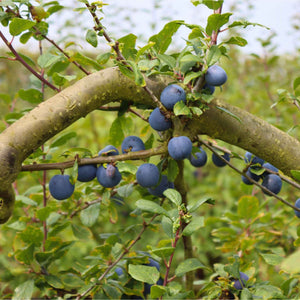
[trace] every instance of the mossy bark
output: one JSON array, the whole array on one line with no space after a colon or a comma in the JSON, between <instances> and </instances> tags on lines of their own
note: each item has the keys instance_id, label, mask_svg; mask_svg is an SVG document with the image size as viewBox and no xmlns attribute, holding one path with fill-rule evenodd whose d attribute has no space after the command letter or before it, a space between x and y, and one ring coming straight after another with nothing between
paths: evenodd
<instances>
[{"instance_id":1,"label":"mossy bark","mask_svg":"<svg viewBox=\"0 0 300 300\"><path fill-rule=\"evenodd\" d=\"M152 108L156 106L144 89L136 86L134 82L121 74L117 68L110 68L92 74L82 79L39 105L0 134L0 196L10 194L12 184L21 169L22 162L35 150L49 139L80 118L85 116L92 111L107 103L118 102L125 100L138 104L147 105ZM250 151L270 162L286 174L291 175L290 170L300 170L300 142L266 122L241 109L219 101L215 100L204 114L190 121L185 125L186 135L192 137L199 134L205 134ZM158 98L168 79L160 77L146 78L147 85ZM4 222L9 218L6 214L2 217L3 211L12 211L3 207L0 210L0 222ZM242 122L218 109L217 106L225 108L238 117ZM3 203L13 203L8 200Z\"/></svg>"}]
</instances>

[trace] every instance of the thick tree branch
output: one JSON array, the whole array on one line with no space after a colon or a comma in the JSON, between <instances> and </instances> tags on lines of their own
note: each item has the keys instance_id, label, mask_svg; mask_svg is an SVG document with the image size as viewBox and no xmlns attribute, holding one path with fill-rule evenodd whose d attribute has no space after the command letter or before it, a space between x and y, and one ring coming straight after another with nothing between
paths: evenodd
<instances>
[{"instance_id":1,"label":"thick tree branch","mask_svg":"<svg viewBox=\"0 0 300 300\"><path fill-rule=\"evenodd\" d=\"M133 81L122 75L117 68L108 68L85 77L56 95L41 104L9 127L0 134L0 198L5 203L12 203L5 198L13 199L10 192L11 186L21 169L22 163L28 156L49 139L82 117L104 105L111 102L130 101L136 104L144 104L150 107L154 106L153 100L143 88L137 87ZM185 134L192 138L200 134L205 134L242 148L249 151L271 163L287 175L291 175L291 170L300 170L300 142L294 138L283 132L259 118L239 108L230 105L219 100L215 100L210 104L210 108L202 115L187 122L183 129ZM164 77L146 78L148 86L158 97L169 80ZM10 211L2 206L0 210L0 222L4 222L9 218L4 212ZM219 109L220 107L227 110L230 114Z\"/></svg>"}]
</instances>

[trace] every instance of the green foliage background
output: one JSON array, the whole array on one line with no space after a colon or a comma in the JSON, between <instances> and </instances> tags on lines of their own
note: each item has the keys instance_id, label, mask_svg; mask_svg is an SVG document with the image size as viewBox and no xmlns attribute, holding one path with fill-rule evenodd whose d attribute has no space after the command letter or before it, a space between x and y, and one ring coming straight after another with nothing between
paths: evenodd
<instances>
[{"instance_id":1,"label":"green foliage background","mask_svg":"<svg viewBox=\"0 0 300 300\"><path fill-rule=\"evenodd\" d=\"M118 163L123 172L123 181L116 193L125 200L120 205L116 204L109 192L101 188L95 179L92 183L78 183L74 195L67 201L58 202L49 197L47 207L43 207L42 172L21 172L15 184L17 199L15 210L12 217L7 224L1 225L0 238L0 294L1 298L48 297L67 297L74 291L81 292L105 270L106 266L116 258L126 243L136 237L144 221L149 219L151 214L142 215L135 202L140 199L153 199L140 187L133 189L136 168L142 162L136 161L132 163ZM194 220L199 220L198 229L192 236L195 257L206 267L196 268L195 297L215 300L228 290L243 299L251 299L248 288L241 292L234 290L230 279L238 268L250 276L249 286L254 286L251 297L258 296L262 299L298 299L300 295L299 285L300 273L300 238L299 221L292 210L273 198L267 197L255 187L243 185L239 175L228 167L218 168L211 163L211 153L207 151L209 158L206 167L195 169L186 160L184 178L188 185L190 206L202 199L211 199L192 214ZM215 95L264 119L299 139L299 111L292 102L289 93L293 93L292 81L299 75L300 54L277 56L273 50L272 38L261 42L266 54L247 56L232 46L229 58L223 58L221 64L228 74L228 82ZM118 117L117 112L99 110L78 121L47 143L44 148L32 155L26 162L40 161L43 152L45 162L59 162L78 153L96 156L99 150L112 143L119 148L123 138L128 135L139 135L150 147L155 145L158 134L152 131L149 124L130 112ZM1 131L23 113L35 106L20 98L17 91L37 85L16 61L1 60L0 83L0 100ZM119 264L122 268L128 263L141 264L148 261L141 251L148 252L162 262L161 254L151 250L170 246L172 234L159 217L145 232L136 245ZM100 289L94 293L96 298L120 298L124 291L120 286L128 281L127 276L121 283L111 271ZM285 182L280 196L292 203L300 196L300 192ZM183 298L190 296L184 289L179 275L171 285L174 295ZM170 269L173 275L179 263L185 260L181 242L176 249L176 264ZM40 223L45 219L49 228L45 251L42 247L44 237ZM243 156L245 151L218 141L219 146L225 147L234 153ZM74 67L68 66L68 76L82 77ZM102 200L85 209L81 209L85 202L99 200L99 194ZM242 160L235 158L232 162L241 169L245 166ZM141 289L140 281L129 287L135 292ZM150 115L151 110L139 110L145 118ZM59 171L48 171L46 175L48 180ZM174 207L167 202L164 207L171 212ZM149 161L158 164L160 158L154 157ZM77 170L68 169L67 173L71 174ZM162 275L166 268L161 263ZM96 56L87 52L90 57Z\"/></svg>"}]
</instances>

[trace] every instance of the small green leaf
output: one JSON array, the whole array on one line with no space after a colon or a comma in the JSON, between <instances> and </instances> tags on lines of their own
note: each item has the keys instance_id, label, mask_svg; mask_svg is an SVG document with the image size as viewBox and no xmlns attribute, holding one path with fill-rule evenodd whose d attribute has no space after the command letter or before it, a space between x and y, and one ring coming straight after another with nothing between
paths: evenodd
<instances>
[{"instance_id":1,"label":"small green leaf","mask_svg":"<svg viewBox=\"0 0 300 300\"><path fill-rule=\"evenodd\" d=\"M71 57L71 61L75 61L82 65L91 66L96 70L101 70L102 68L102 67L96 60L85 55L81 53L77 52L76 54Z\"/></svg>"},{"instance_id":2,"label":"small green leaf","mask_svg":"<svg viewBox=\"0 0 300 300\"><path fill-rule=\"evenodd\" d=\"M240 198L238 202L238 213L240 217L246 219L246 220L253 219L256 217L257 217L259 210L259 199L253 196L249 196L245 195Z\"/></svg>"},{"instance_id":3,"label":"small green leaf","mask_svg":"<svg viewBox=\"0 0 300 300\"><path fill-rule=\"evenodd\" d=\"M199 77L203 75L203 72L199 71L200 72L191 72L186 75L185 75L183 83L186 85L187 84L194 79Z\"/></svg>"},{"instance_id":4,"label":"small green leaf","mask_svg":"<svg viewBox=\"0 0 300 300\"><path fill-rule=\"evenodd\" d=\"M44 207L43 207L38 210L37 211L37 218L41 221L45 221L49 216L52 211L52 208L48 206Z\"/></svg>"},{"instance_id":5,"label":"small green leaf","mask_svg":"<svg viewBox=\"0 0 300 300\"><path fill-rule=\"evenodd\" d=\"M130 184L120 186L117 190L118 195L120 195L122 197L126 198L130 196L134 190L134 186L131 182Z\"/></svg>"},{"instance_id":6,"label":"small green leaf","mask_svg":"<svg viewBox=\"0 0 300 300\"><path fill-rule=\"evenodd\" d=\"M234 44L242 47L246 46L248 42L246 42L248 41L240 37L231 37L231 38L223 43L228 44Z\"/></svg>"},{"instance_id":7,"label":"small green leaf","mask_svg":"<svg viewBox=\"0 0 300 300\"><path fill-rule=\"evenodd\" d=\"M140 49L138 51L136 55L136 60L148 50L154 46L155 44L154 42L150 42L144 46Z\"/></svg>"},{"instance_id":8,"label":"small green leaf","mask_svg":"<svg viewBox=\"0 0 300 300\"><path fill-rule=\"evenodd\" d=\"M62 289L64 288L64 284L62 282L59 277L55 276L50 274L51 275L45 275L44 277L46 282L51 286L57 289Z\"/></svg>"},{"instance_id":9,"label":"small green leaf","mask_svg":"<svg viewBox=\"0 0 300 300\"><path fill-rule=\"evenodd\" d=\"M277 266L281 264L284 259L283 257L276 254L266 254L260 253L260 254L263 258L267 264Z\"/></svg>"},{"instance_id":10,"label":"small green leaf","mask_svg":"<svg viewBox=\"0 0 300 300\"><path fill-rule=\"evenodd\" d=\"M209 36L211 35L213 31L217 31L224 25L228 22L230 17L233 14L231 13L226 13L222 14L213 14L209 16L207 21L206 32Z\"/></svg>"},{"instance_id":11,"label":"small green leaf","mask_svg":"<svg viewBox=\"0 0 300 300\"><path fill-rule=\"evenodd\" d=\"M87 240L91 239L92 234L91 234L90 230L85 227L80 226L73 223L71 225L72 231L75 237L79 239Z\"/></svg>"},{"instance_id":12,"label":"small green leaf","mask_svg":"<svg viewBox=\"0 0 300 300\"><path fill-rule=\"evenodd\" d=\"M177 162L173 159L169 159L168 164L167 175L168 179L170 182L174 182L179 172L179 168Z\"/></svg>"},{"instance_id":13,"label":"small green leaf","mask_svg":"<svg viewBox=\"0 0 300 300\"><path fill-rule=\"evenodd\" d=\"M136 206L142 210L142 211L146 211L151 213L158 214L162 215L169 216L168 212L163 208L161 206L154 202L153 201L140 199L136 202Z\"/></svg>"},{"instance_id":14,"label":"small green leaf","mask_svg":"<svg viewBox=\"0 0 300 300\"><path fill-rule=\"evenodd\" d=\"M188 205L187 208L188 212L190 212L191 213L196 211L202 204L206 203L214 205L215 202L216 201L211 198L203 198L205 199L200 199L195 203L191 205ZM198 147L197 149L199 150Z\"/></svg>"},{"instance_id":15,"label":"small green leaf","mask_svg":"<svg viewBox=\"0 0 300 300\"><path fill-rule=\"evenodd\" d=\"M182 233L182 235L187 236L191 236L194 232L203 227L204 227L204 217L200 217L196 216L198 217L193 217L192 221L185 227Z\"/></svg>"},{"instance_id":16,"label":"small green leaf","mask_svg":"<svg viewBox=\"0 0 300 300\"><path fill-rule=\"evenodd\" d=\"M19 236L23 242L30 244L34 244L36 246L40 246L43 240L43 234L40 228L35 227L31 225L28 225L25 230L20 233L19 232Z\"/></svg>"},{"instance_id":17,"label":"small green leaf","mask_svg":"<svg viewBox=\"0 0 300 300\"><path fill-rule=\"evenodd\" d=\"M175 271L176 276L178 276L179 277L184 275L185 273L199 269L203 269L203 268L207 269L207 267L202 264L198 259L194 258L190 258L185 260L179 264Z\"/></svg>"},{"instance_id":18,"label":"small green leaf","mask_svg":"<svg viewBox=\"0 0 300 300\"><path fill-rule=\"evenodd\" d=\"M100 210L100 204L98 203L91 205L87 208L81 211L80 215L80 219L83 225L89 227L93 226L97 220L99 216Z\"/></svg>"},{"instance_id":19,"label":"small green leaf","mask_svg":"<svg viewBox=\"0 0 300 300\"><path fill-rule=\"evenodd\" d=\"M173 223L171 219L165 216L164 215L161 222L162 226L162 227L167 236L171 238L174 238L173 225Z\"/></svg>"},{"instance_id":20,"label":"small green leaf","mask_svg":"<svg viewBox=\"0 0 300 300\"><path fill-rule=\"evenodd\" d=\"M145 79L138 67L136 63L132 61L127 61L132 68L133 72L134 78L136 85L143 87L146 85Z\"/></svg>"},{"instance_id":21,"label":"small green leaf","mask_svg":"<svg viewBox=\"0 0 300 300\"><path fill-rule=\"evenodd\" d=\"M289 273L299 273L300 271L300 264L294 262L299 262L300 260L300 250L298 250L290 255L282 261L280 268L281 269Z\"/></svg>"},{"instance_id":22,"label":"small green leaf","mask_svg":"<svg viewBox=\"0 0 300 300\"><path fill-rule=\"evenodd\" d=\"M117 165L120 172L124 172L129 173L135 175L137 171L138 167L135 165L131 163L123 162L119 162L118 165Z\"/></svg>"},{"instance_id":23,"label":"small green leaf","mask_svg":"<svg viewBox=\"0 0 300 300\"><path fill-rule=\"evenodd\" d=\"M206 59L208 67L209 66L214 65L220 58L222 54L222 53L218 46L214 45L212 46L211 46L208 52L207 59Z\"/></svg>"},{"instance_id":24,"label":"small green leaf","mask_svg":"<svg viewBox=\"0 0 300 300\"><path fill-rule=\"evenodd\" d=\"M68 132L70 133L66 133L60 136L51 143L50 148L58 147L63 145L68 141L71 139L76 137L78 135L74 132Z\"/></svg>"},{"instance_id":25,"label":"small green leaf","mask_svg":"<svg viewBox=\"0 0 300 300\"><path fill-rule=\"evenodd\" d=\"M97 35L95 31L91 29L88 29L87 33L86 34L86 40L88 43L94 47L97 47L98 43L98 39Z\"/></svg>"},{"instance_id":26,"label":"small green leaf","mask_svg":"<svg viewBox=\"0 0 300 300\"><path fill-rule=\"evenodd\" d=\"M42 102L43 100L43 95L39 90L33 89L23 90L25 89L20 89L18 92L20 98L30 103L34 104L38 104Z\"/></svg>"},{"instance_id":27,"label":"small green leaf","mask_svg":"<svg viewBox=\"0 0 300 300\"><path fill-rule=\"evenodd\" d=\"M159 285L152 285L151 287L150 294L150 298L152 299L156 299L161 297L165 294L167 293L167 287Z\"/></svg>"},{"instance_id":28,"label":"small green leaf","mask_svg":"<svg viewBox=\"0 0 300 300\"><path fill-rule=\"evenodd\" d=\"M145 282L151 284L155 284L158 280L160 276L160 274L156 267L147 266L141 265L137 265L129 264L128 269L128 273L135 279L139 281Z\"/></svg>"},{"instance_id":29,"label":"small green leaf","mask_svg":"<svg viewBox=\"0 0 300 300\"><path fill-rule=\"evenodd\" d=\"M173 56L164 54L159 54L156 56L160 59L159 60L167 64L170 68L171 69L175 68L176 63L176 59Z\"/></svg>"},{"instance_id":30,"label":"small green leaf","mask_svg":"<svg viewBox=\"0 0 300 300\"><path fill-rule=\"evenodd\" d=\"M121 122L120 118L116 118L111 125L109 133L109 142L117 147L120 146L124 138L124 134L122 126L122 122Z\"/></svg>"},{"instance_id":31,"label":"small green leaf","mask_svg":"<svg viewBox=\"0 0 300 300\"><path fill-rule=\"evenodd\" d=\"M192 4L196 6L202 4L203 4L209 8L210 9L215 10L221 7L224 1L225 0L215 0L217 1L213 0L191 0Z\"/></svg>"},{"instance_id":32,"label":"small green leaf","mask_svg":"<svg viewBox=\"0 0 300 300\"><path fill-rule=\"evenodd\" d=\"M293 85L293 89L296 90L300 85L300 77L298 77L294 80Z\"/></svg>"},{"instance_id":33,"label":"small green leaf","mask_svg":"<svg viewBox=\"0 0 300 300\"><path fill-rule=\"evenodd\" d=\"M137 51L135 48L136 40L137 40L137 36L131 33L123 37L118 40L123 56L127 59L131 58L135 58Z\"/></svg>"},{"instance_id":34,"label":"small green leaf","mask_svg":"<svg viewBox=\"0 0 300 300\"><path fill-rule=\"evenodd\" d=\"M163 192L164 197L165 196L176 205L179 206L180 206L182 202L182 198L180 194L177 190L173 189L169 189L171 188L168 189Z\"/></svg>"},{"instance_id":35,"label":"small green leaf","mask_svg":"<svg viewBox=\"0 0 300 300\"><path fill-rule=\"evenodd\" d=\"M64 85L68 82L72 81L72 80L76 79L77 76L75 75L65 75L55 72L52 74L52 78L55 84L59 86L63 86Z\"/></svg>"},{"instance_id":36,"label":"small green leaf","mask_svg":"<svg viewBox=\"0 0 300 300\"><path fill-rule=\"evenodd\" d=\"M15 256L18 261L25 264L30 265L33 260L34 248L35 248L34 244L30 244L29 246L24 249L20 250L17 250Z\"/></svg>"},{"instance_id":37,"label":"small green leaf","mask_svg":"<svg viewBox=\"0 0 300 300\"><path fill-rule=\"evenodd\" d=\"M109 52L101 54L99 54L96 58L97 62L102 65L103 64L107 63L110 58L112 54Z\"/></svg>"},{"instance_id":38,"label":"small green leaf","mask_svg":"<svg viewBox=\"0 0 300 300\"><path fill-rule=\"evenodd\" d=\"M156 249L152 249L151 252L152 253L162 258L165 258L170 256L175 250L175 248L173 247L163 247Z\"/></svg>"},{"instance_id":39,"label":"small green leaf","mask_svg":"<svg viewBox=\"0 0 300 300\"><path fill-rule=\"evenodd\" d=\"M39 66L42 68L47 68L61 60L61 57L57 55L55 55L49 52L47 52L39 56L37 61Z\"/></svg>"},{"instance_id":40,"label":"small green leaf","mask_svg":"<svg viewBox=\"0 0 300 300\"><path fill-rule=\"evenodd\" d=\"M175 104L173 109L174 113L177 117L179 115L183 115L190 116L191 114L191 112L188 106L186 106L186 104L182 101L180 101Z\"/></svg>"},{"instance_id":41,"label":"small green leaf","mask_svg":"<svg viewBox=\"0 0 300 300\"><path fill-rule=\"evenodd\" d=\"M33 22L33 21L21 18L13 18L9 25L9 31L12 36L16 36L29 29L36 25L36 22Z\"/></svg>"},{"instance_id":42,"label":"small green leaf","mask_svg":"<svg viewBox=\"0 0 300 300\"><path fill-rule=\"evenodd\" d=\"M34 280L27 280L21 284L14 290L14 294L13 295L12 300L27 299L31 299L34 289Z\"/></svg>"},{"instance_id":43,"label":"small green leaf","mask_svg":"<svg viewBox=\"0 0 300 300\"><path fill-rule=\"evenodd\" d=\"M242 123L241 119L237 116L228 110L223 107L217 106L216 107L216 108L228 114L237 120L241 123Z\"/></svg>"},{"instance_id":44,"label":"small green leaf","mask_svg":"<svg viewBox=\"0 0 300 300\"><path fill-rule=\"evenodd\" d=\"M36 202L28 197L21 195L17 195L16 197L16 201L20 201L25 204L27 205L36 206L37 206L37 202Z\"/></svg>"}]
</instances>

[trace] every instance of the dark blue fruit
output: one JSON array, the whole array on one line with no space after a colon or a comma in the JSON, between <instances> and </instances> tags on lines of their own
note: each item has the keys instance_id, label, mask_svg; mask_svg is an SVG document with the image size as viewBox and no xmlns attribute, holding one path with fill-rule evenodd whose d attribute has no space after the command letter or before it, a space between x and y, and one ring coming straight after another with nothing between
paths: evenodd
<instances>
[{"instance_id":1,"label":"dark blue fruit","mask_svg":"<svg viewBox=\"0 0 300 300\"><path fill-rule=\"evenodd\" d=\"M164 131L170 128L171 128L172 124L171 120L166 118L160 111L159 108L155 108L152 112L149 117L149 123L152 128L158 131Z\"/></svg>"},{"instance_id":2,"label":"dark blue fruit","mask_svg":"<svg viewBox=\"0 0 300 300\"><path fill-rule=\"evenodd\" d=\"M266 169L267 169L262 175L263 177L269 174L271 173L267 171L269 170L274 172L278 172L279 171L276 167L269 163L265 163L261 166Z\"/></svg>"},{"instance_id":3,"label":"dark blue fruit","mask_svg":"<svg viewBox=\"0 0 300 300\"><path fill-rule=\"evenodd\" d=\"M226 162L225 162L214 153L212 155L212 160L214 164L218 167L222 167L226 166ZM221 155L225 160L229 162L230 161L230 157L229 153L223 153L225 154Z\"/></svg>"},{"instance_id":4,"label":"dark blue fruit","mask_svg":"<svg viewBox=\"0 0 300 300\"><path fill-rule=\"evenodd\" d=\"M205 84L202 89L202 93L212 95L215 91L215 87L211 85Z\"/></svg>"},{"instance_id":5,"label":"dark blue fruit","mask_svg":"<svg viewBox=\"0 0 300 300\"><path fill-rule=\"evenodd\" d=\"M158 184L160 176L160 173L156 165L150 163L147 163L140 165L136 173L136 178L138 183L143 187L152 187Z\"/></svg>"},{"instance_id":6,"label":"dark blue fruit","mask_svg":"<svg viewBox=\"0 0 300 300\"><path fill-rule=\"evenodd\" d=\"M71 184L69 175L54 175L50 180L49 185L49 189L51 196L57 200L63 200L68 198L73 194L75 187L73 184Z\"/></svg>"},{"instance_id":7,"label":"dark blue fruit","mask_svg":"<svg viewBox=\"0 0 300 300\"><path fill-rule=\"evenodd\" d=\"M148 188L149 193L155 196L160 197L164 197L163 193L166 189L170 188L174 188L174 184L173 182L169 182L167 177L166 175L162 175L161 178L161 180L158 186L156 187Z\"/></svg>"},{"instance_id":8,"label":"dark blue fruit","mask_svg":"<svg viewBox=\"0 0 300 300\"><path fill-rule=\"evenodd\" d=\"M200 152L196 152L195 154L196 158L192 153L189 158L191 164L196 167L201 167L205 165L207 161L207 156L206 152L201 148L203 147L199 147Z\"/></svg>"},{"instance_id":9,"label":"dark blue fruit","mask_svg":"<svg viewBox=\"0 0 300 300\"><path fill-rule=\"evenodd\" d=\"M123 275L124 273L123 269L121 267L117 267L115 270L115 273L119 276Z\"/></svg>"},{"instance_id":10,"label":"dark blue fruit","mask_svg":"<svg viewBox=\"0 0 300 300\"><path fill-rule=\"evenodd\" d=\"M280 191L282 187L282 182L281 178L277 175L273 174L268 174L270 175L265 176L263 180L262 185L275 194L278 194ZM271 194L267 192L263 191L264 194L271 196Z\"/></svg>"},{"instance_id":11,"label":"dark blue fruit","mask_svg":"<svg viewBox=\"0 0 300 300\"><path fill-rule=\"evenodd\" d=\"M205 75L205 80L207 85L210 86L220 86L224 84L227 80L227 75L223 68L217 65L214 65L209 67Z\"/></svg>"},{"instance_id":12,"label":"dark blue fruit","mask_svg":"<svg viewBox=\"0 0 300 300\"><path fill-rule=\"evenodd\" d=\"M168 150L169 154L173 159L178 160L182 160L189 157L192 151L192 143L190 139L188 137L184 136L180 136L178 137L174 137L169 141L168 146Z\"/></svg>"},{"instance_id":13,"label":"dark blue fruit","mask_svg":"<svg viewBox=\"0 0 300 300\"><path fill-rule=\"evenodd\" d=\"M234 287L239 290L241 290L246 286L246 282L250 279L249 278L245 273L241 272L239 272L240 274L240 278L235 280L234 281Z\"/></svg>"},{"instance_id":14,"label":"dark blue fruit","mask_svg":"<svg viewBox=\"0 0 300 300\"><path fill-rule=\"evenodd\" d=\"M246 175L254 180L258 182L260 180L260 176L255 174L256 173L252 173L249 168L246 172ZM254 184L244 176L242 176L242 180L245 184L250 185Z\"/></svg>"},{"instance_id":15,"label":"dark blue fruit","mask_svg":"<svg viewBox=\"0 0 300 300\"><path fill-rule=\"evenodd\" d=\"M178 85L174 84L167 86L162 92L160 98L160 99L162 103L167 109L171 110L177 102L181 101L186 102L186 94L183 88Z\"/></svg>"},{"instance_id":16,"label":"dark blue fruit","mask_svg":"<svg viewBox=\"0 0 300 300\"><path fill-rule=\"evenodd\" d=\"M82 165L78 167L78 175L77 180L81 182L88 182L92 180L96 177L97 167L97 166L93 164L88 164L90 165Z\"/></svg>"},{"instance_id":17,"label":"dark blue fruit","mask_svg":"<svg viewBox=\"0 0 300 300\"><path fill-rule=\"evenodd\" d=\"M298 198L295 203L295 207L300 208L300 198ZM299 219L300 217L300 212L295 210L294 209L295 214Z\"/></svg>"},{"instance_id":18,"label":"dark blue fruit","mask_svg":"<svg viewBox=\"0 0 300 300\"><path fill-rule=\"evenodd\" d=\"M98 156L111 156L118 155L119 153L118 149L115 147L111 145L107 145L107 146L103 148L103 149L98 152Z\"/></svg>"},{"instance_id":19,"label":"dark blue fruit","mask_svg":"<svg viewBox=\"0 0 300 300\"><path fill-rule=\"evenodd\" d=\"M98 182L104 187L109 188L116 186L121 180L122 179L121 174L118 170L118 168L110 164L106 168L102 165L98 167L96 175L97 177Z\"/></svg>"},{"instance_id":20,"label":"dark blue fruit","mask_svg":"<svg viewBox=\"0 0 300 300\"><path fill-rule=\"evenodd\" d=\"M247 164L250 163L252 165L257 165L257 164L262 166L264 164L264 160L256 156L250 152L246 152L245 155L244 160Z\"/></svg>"},{"instance_id":21,"label":"dark blue fruit","mask_svg":"<svg viewBox=\"0 0 300 300\"><path fill-rule=\"evenodd\" d=\"M143 142L139 137L135 136L127 136L123 141L121 147L123 153L133 152L138 151L145 150L145 146Z\"/></svg>"}]
</instances>

